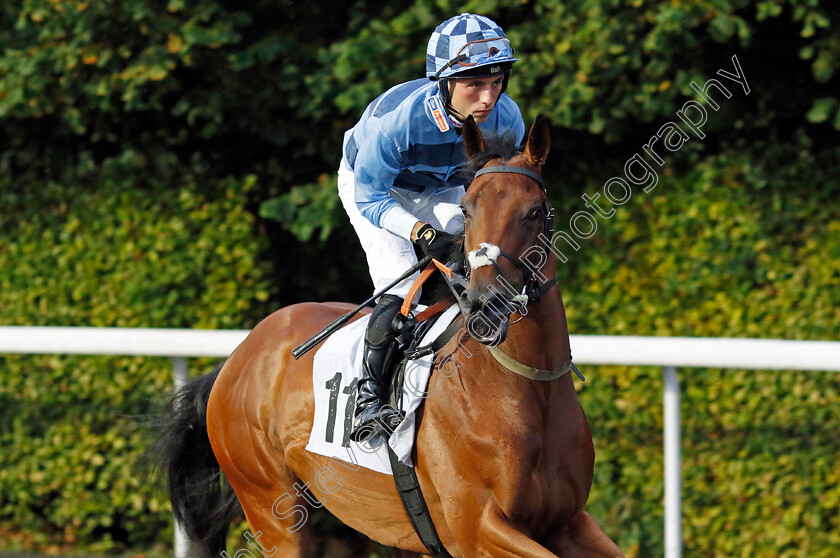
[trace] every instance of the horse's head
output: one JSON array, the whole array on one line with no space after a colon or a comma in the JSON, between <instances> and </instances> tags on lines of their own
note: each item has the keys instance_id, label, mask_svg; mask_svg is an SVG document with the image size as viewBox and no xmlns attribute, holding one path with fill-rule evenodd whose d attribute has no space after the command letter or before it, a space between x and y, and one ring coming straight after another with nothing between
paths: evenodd
<instances>
[{"instance_id":1,"label":"horse's head","mask_svg":"<svg viewBox=\"0 0 840 558\"><path fill-rule=\"evenodd\" d=\"M547 121L539 115L530 131L524 152L518 152L510 137L506 145L495 138L486 141L472 118L468 117L463 129L464 144L472 168L478 170L461 203L465 216L465 233L464 248L470 273L469 287L462 293L459 303L466 318L469 332L480 343L496 345L506 340L511 312L526 314L525 303L538 300L541 292L540 278L553 275L553 270L542 272L552 259L543 257L535 270L526 255L540 245L539 234L551 237L552 213L540 175L540 168L548 155L550 141Z\"/></svg>"}]
</instances>

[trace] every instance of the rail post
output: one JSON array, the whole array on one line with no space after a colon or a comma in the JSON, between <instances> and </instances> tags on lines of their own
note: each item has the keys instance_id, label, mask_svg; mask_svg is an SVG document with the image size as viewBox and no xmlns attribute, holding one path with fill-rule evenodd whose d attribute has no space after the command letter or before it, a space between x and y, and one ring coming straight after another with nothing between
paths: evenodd
<instances>
[{"instance_id":1,"label":"rail post","mask_svg":"<svg viewBox=\"0 0 840 558\"><path fill-rule=\"evenodd\" d=\"M190 551L190 544L189 539L185 532L176 520L174 520L174 554L175 558L188 558ZM188 378L186 358L182 357L170 357L173 368L173 379L176 390L179 389L186 384Z\"/></svg>"},{"instance_id":2,"label":"rail post","mask_svg":"<svg viewBox=\"0 0 840 558\"><path fill-rule=\"evenodd\" d=\"M681 453L680 424L680 394L679 381L676 368L672 366L666 366L662 368L664 379L664 425L664 500L665 558L682 558L681 513Z\"/></svg>"}]
</instances>

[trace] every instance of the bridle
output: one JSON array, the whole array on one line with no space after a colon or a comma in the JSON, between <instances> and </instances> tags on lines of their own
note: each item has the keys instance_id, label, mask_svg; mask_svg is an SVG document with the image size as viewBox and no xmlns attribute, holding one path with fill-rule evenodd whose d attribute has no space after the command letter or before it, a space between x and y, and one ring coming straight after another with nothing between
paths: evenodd
<instances>
[{"instance_id":1,"label":"bridle","mask_svg":"<svg viewBox=\"0 0 840 558\"><path fill-rule=\"evenodd\" d=\"M501 278L505 278L497 262L498 256L506 257L522 274L524 281L523 292L505 299L514 305L520 315L519 322L527 313L525 308L528 302L538 302L543 294L557 282L556 274L543 283L539 282L535 272L522 264L520 260L492 245L482 243L482 249L471 252L465 260L465 275L462 276L438 262L438 267L450 280L445 282L458 301L459 295L453 284L458 284L464 289L469 288L469 279L473 263L469 260L477 258L486 258L488 263L482 265L491 265ZM502 351L499 347L491 346L487 348L493 357L505 368L521 376L538 381L551 381L563 376L572 370L582 381L586 380L570 358L560 366L550 370L538 369L519 362ZM485 167L476 172L475 177L490 173L510 173L523 175L535 180L545 194L546 190L541 175L520 167L502 166ZM543 232L549 240L553 234L553 224L554 210L546 198L543 203L545 223ZM456 330L451 325L439 338L420 350L433 352L447 343ZM468 316L461 307L462 314L466 320ZM453 326L460 327L459 322L453 322ZM491 247L494 253L490 255Z\"/></svg>"},{"instance_id":2,"label":"bridle","mask_svg":"<svg viewBox=\"0 0 840 558\"><path fill-rule=\"evenodd\" d=\"M498 255L506 258L518 269L523 276L523 290L521 294L513 296L509 301L521 305L531 302L538 302L542 294L555 284L557 280L555 276L541 284L535 271L510 254L499 249ZM489 167L483 167L475 173L474 179L484 174L497 173L509 173L523 175L537 182L543 192L547 193L541 175L522 167L498 165ZM551 239L553 235L554 209L546 198L543 203L544 228L543 233L546 239ZM499 277L504 277L490 246L482 243L482 247L469 255L488 259L489 263L496 271ZM464 262L466 279L469 279L472 268L470 257L466 257Z\"/></svg>"},{"instance_id":3,"label":"bridle","mask_svg":"<svg viewBox=\"0 0 840 558\"><path fill-rule=\"evenodd\" d=\"M563 376L570 371L574 371L581 381L586 380L570 358L560 366L551 370L543 370L532 367L518 361L508 355L498 347L491 346L487 348L493 357L505 368L521 376L538 381L551 381ZM520 305L520 320L524 315L524 306L529 302L538 302L541 294L545 292L557 282L556 275L542 284L538 280L534 271L526 266L518 259L496 247L491 247L499 252L496 256L502 256L509 260L523 275L524 285L522 294L511 297L511 301ZM493 166L483 168L476 172L475 178L484 174L495 173L512 173L526 176L537 182L544 194L548 193L539 174L523 168L514 166ZM553 234L553 226L554 210L546 198L543 205L545 222L543 234L550 240ZM474 253L476 257L485 256L501 278L504 277L495 258L489 258L490 245L483 243L482 248ZM465 263L468 278L472 264L468 258Z\"/></svg>"}]
</instances>

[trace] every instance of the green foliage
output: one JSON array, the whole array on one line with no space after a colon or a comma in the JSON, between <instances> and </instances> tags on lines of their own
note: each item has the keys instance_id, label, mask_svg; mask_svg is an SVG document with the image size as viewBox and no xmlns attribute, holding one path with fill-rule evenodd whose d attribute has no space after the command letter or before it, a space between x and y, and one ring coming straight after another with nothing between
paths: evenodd
<instances>
[{"instance_id":1,"label":"green foliage","mask_svg":"<svg viewBox=\"0 0 840 558\"><path fill-rule=\"evenodd\" d=\"M22 547L51 545L80 546L94 552L111 551L137 545L148 546L163 534L171 533L169 505L164 495L154 489L136 468L137 455L148 441L148 434L130 414L150 413L149 401L166 392L171 384L171 365L164 359L30 357L2 358L0 401L4 402L0 417L2 432L0 436L0 492L3 504L0 508L2 524L33 534L21 540ZM105 370L119 373L104 374Z\"/></svg>"},{"instance_id":2,"label":"green foliage","mask_svg":"<svg viewBox=\"0 0 840 558\"><path fill-rule=\"evenodd\" d=\"M231 179L218 185L222 195L211 199L194 184L185 181L179 190L157 182L144 185L118 179L109 172L118 173L125 159L110 162L101 169L102 181L69 197L64 187L53 183L18 195L4 193L0 229L0 265L4 269L0 299L6 324L226 328L242 327L242 313L254 312L253 304L268 300L264 266L254 259L259 245L253 242L253 217L244 211L244 194L253 183L252 177L240 182Z\"/></svg>"},{"instance_id":3,"label":"green foliage","mask_svg":"<svg viewBox=\"0 0 840 558\"><path fill-rule=\"evenodd\" d=\"M76 134L102 132L90 116L99 111L110 112L117 106L126 111L159 110L165 106L167 96L178 93L181 88L173 74L193 66L206 52L241 40L236 28L248 23L250 18L244 12L229 14L215 1L193 3L188 12L183 2L170 1L164 11L149 1L107 2L28 0L20 8L7 32L15 34L4 41L29 48L14 48L7 50L0 63L0 87L7 92L0 101L0 116L12 115L16 118L39 117L58 113ZM182 98L175 112L186 114L191 119L206 117L208 125L219 124L218 105L195 109L188 98Z\"/></svg>"},{"instance_id":4,"label":"green foliage","mask_svg":"<svg viewBox=\"0 0 840 558\"><path fill-rule=\"evenodd\" d=\"M632 199L609 220L599 219L598 235L583 243L579 266L558 267L572 333L721 337L751 337L837 340L840 315L837 262L840 258L840 219L836 211L840 198L840 150L835 148L814 156L805 145L772 148L766 152L730 152L707 158L680 176L660 176L660 183L649 193L634 189ZM836 465L840 452L832 437L840 426L840 378L834 373L682 370L683 536L687 555L732 556L835 556L840 548L840 492ZM592 423L597 449L596 476L589 508L634 556L658 556L662 547L662 382L659 370L603 366L589 375L590 382L582 386L581 401ZM584 206L579 198L558 213L558 228L569 230L563 220ZM591 194L601 190L601 184L589 182L584 190Z\"/></svg>"},{"instance_id":5,"label":"green foliage","mask_svg":"<svg viewBox=\"0 0 840 558\"><path fill-rule=\"evenodd\" d=\"M337 222L340 222L341 214L340 201L337 195L337 174L319 176L318 182L294 187L286 194L266 201L261 204L259 213L262 218L275 220L279 222L296 237L303 242L309 241L317 228L320 228L319 241L325 241L329 237Z\"/></svg>"},{"instance_id":6,"label":"green foliage","mask_svg":"<svg viewBox=\"0 0 840 558\"><path fill-rule=\"evenodd\" d=\"M840 30L830 0L571 0L397 0L387 3L300 3L167 0L25 0L0 6L0 324L246 328L277 305L308 299L360 300L370 292L363 261L333 189L342 136L372 99L391 85L423 75L425 44L434 25L461 11L483 12L504 26L520 58L508 90L530 123L539 111L551 119L554 142L546 173L561 230L583 205L580 193L596 193L689 98L698 98L689 85L715 77L737 55L752 90L745 98L740 91L708 118L705 141L694 140L667 157L654 192L638 192L559 268L573 333L593 333L838 339L838 162ZM171 529L166 502L130 469L149 433L131 417L154 412L153 398L170 388L169 362L160 358L0 357L0 537L40 549L58 545L99 552L150 548L167 555ZM838 381L835 376L704 370L683 372L684 537L688 556L834 556L840 549L837 431ZM580 392L596 437L598 459L590 509L631 556L661 556L661 381L656 370L604 366L591 374ZM320 518L317 530L350 538L334 522ZM241 547L241 524L230 542ZM338 548L319 541L325 555Z\"/></svg>"},{"instance_id":7,"label":"green foliage","mask_svg":"<svg viewBox=\"0 0 840 558\"><path fill-rule=\"evenodd\" d=\"M95 174L77 177L86 187L70 194L65 186L49 183L14 193L5 180L0 185L0 324L224 328L250 327L269 310L265 302L270 294L265 265L257 259L262 244L253 234L254 218L244 210L245 195L253 185L253 177L241 181L230 179L197 188L198 176L182 175L177 189L158 179L137 182L120 178L131 157L108 161ZM0 365L0 526L35 533L20 544L81 546L95 553L156 545L166 554L165 538L171 537L169 503L136 468L136 460L150 439L143 417L162 410L158 404L172 386L171 363L166 359L40 356L3 356Z\"/></svg>"},{"instance_id":8,"label":"green foliage","mask_svg":"<svg viewBox=\"0 0 840 558\"><path fill-rule=\"evenodd\" d=\"M511 89L518 96L537 90L543 93L531 109L532 116L538 109L558 126L605 135L607 142L616 142L632 131L633 124L668 117L681 97L694 96L689 85L691 81L713 77L714 71L730 61L727 51L748 59L753 75L766 68L767 60L751 57L750 52L765 53L779 37L770 34L780 30L793 40L797 31L810 40L800 53L802 59L814 59L811 67L812 79L820 83L828 82L837 68L839 42L836 29L829 31L829 10L827 5L806 1L752 3L747 1L651 2L621 2L604 0L597 2L541 2L534 8L538 17L510 31L515 43L530 54L522 65L522 78ZM800 93L799 87L786 89L792 97ZM769 123L760 121L750 125L764 129ZM759 89L756 94L765 98L772 92ZM761 75L761 84L771 75ZM791 76L774 76L787 81Z\"/></svg>"}]
</instances>

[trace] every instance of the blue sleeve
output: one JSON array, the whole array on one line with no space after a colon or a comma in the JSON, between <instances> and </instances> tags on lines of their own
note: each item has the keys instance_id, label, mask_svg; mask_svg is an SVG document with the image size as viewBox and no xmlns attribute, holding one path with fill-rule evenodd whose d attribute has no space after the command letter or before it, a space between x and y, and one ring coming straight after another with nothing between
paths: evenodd
<instances>
[{"instance_id":1,"label":"blue sleeve","mask_svg":"<svg viewBox=\"0 0 840 558\"><path fill-rule=\"evenodd\" d=\"M355 201L362 215L377 227L381 227L380 221L383 214L390 208L400 204L388 195L397 175L402 169L401 154L397 144L383 128L380 118L371 117L364 124L361 142L358 147L358 154L354 165L355 185Z\"/></svg>"},{"instance_id":2,"label":"blue sleeve","mask_svg":"<svg viewBox=\"0 0 840 558\"><path fill-rule=\"evenodd\" d=\"M502 94L498 102L494 111L496 114L495 118L492 122L488 121L479 125L480 130L491 132L498 134L513 134L515 141L515 145L520 146L525 135L525 125L518 105L506 94Z\"/></svg>"},{"instance_id":3,"label":"blue sleeve","mask_svg":"<svg viewBox=\"0 0 840 558\"><path fill-rule=\"evenodd\" d=\"M525 125L519 107L510 97L503 93L502 99L504 100L506 122L504 124L506 128L512 130L516 139L516 145L521 145L525 135Z\"/></svg>"},{"instance_id":4,"label":"blue sleeve","mask_svg":"<svg viewBox=\"0 0 840 558\"><path fill-rule=\"evenodd\" d=\"M514 124L514 132L516 136L516 146L522 145L524 139L525 131L525 127L524 122L518 110L516 116L517 116L516 120Z\"/></svg>"}]
</instances>

